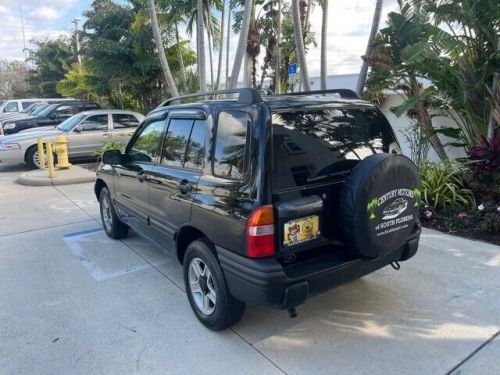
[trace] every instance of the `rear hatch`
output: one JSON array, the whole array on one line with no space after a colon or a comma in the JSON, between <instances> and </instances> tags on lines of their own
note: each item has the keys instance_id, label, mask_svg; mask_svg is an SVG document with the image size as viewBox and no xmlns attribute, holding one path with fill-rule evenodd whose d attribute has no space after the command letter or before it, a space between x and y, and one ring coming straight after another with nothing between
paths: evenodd
<instances>
[{"instance_id":1,"label":"rear hatch","mask_svg":"<svg viewBox=\"0 0 500 375\"><path fill-rule=\"evenodd\" d=\"M276 230L276 257L290 261L314 255L321 255L325 249L340 249L344 246L336 223L341 219L337 214L340 201L340 194L344 181L358 162L371 155L382 152L396 152L399 148L389 123L377 109L371 106L342 106L301 109L275 110L272 114L272 130L273 154L272 179L273 203L277 211ZM341 259L345 258L345 250L338 253Z\"/></svg>"}]
</instances>

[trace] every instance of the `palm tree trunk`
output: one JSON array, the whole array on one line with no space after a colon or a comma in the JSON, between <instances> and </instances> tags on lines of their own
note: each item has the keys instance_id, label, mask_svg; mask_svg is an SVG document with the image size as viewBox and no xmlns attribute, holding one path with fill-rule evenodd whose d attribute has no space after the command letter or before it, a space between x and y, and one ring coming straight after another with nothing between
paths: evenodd
<instances>
[{"instance_id":1,"label":"palm tree trunk","mask_svg":"<svg viewBox=\"0 0 500 375\"><path fill-rule=\"evenodd\" d=\"M281 49L280 49L282 29L282 0L278 0L278 15L277 28L276 35L277 33L276 56L275 79L275 93L280 95L281 81L280 73L281 67Z\"/></svg>"},{"instance_id":2,"label":"palm tree trunk","mask_svg":"<svg viewBox=\"0 0 500 375\"><path fill-rule=\"evenodd\" d=\"M376 35L378 31L383 5L383 0L377 0L374 13L371 30L366 50L365 55L358 79L356 91L361 97L366 82L368 69L368 58L372 55L373 45Z\"/></svg>"},{"instance_id":3,"label":"palm tree trunk","mask_svg":"<svg viewBox=\"0 0 500 375\"><path fill-rule=\"evenodd\" d=\"M154 0L148 0L148 8L151 20L153 33L156 46L160 61L161 66L164 74L165 80L169 90L173 96L179 96L179 94L174 80L170 70L168 62L166 58L165 53L161 39L160 31L158 22Z\"/></svg>"},{"instance_id":4,"label":"palm tree trunk","mask_svg":"<svg viewBox=\"0 0 500 375\"><path fill-rule=\"evenodd\" d=\"M306 32L308 31L309 27L310 14L311 10L312 0L308 0L307 2L307 6L306 15L304 20L303 31Z\"/></svg>"},{"instance_id":5,"label":"palm tree trunk","mask_svg":"<svg viewBox=\"0 0 500 375\"><path fill-rule=\"evenodd\" d=\"M298 62L301 72L301 81L306 92L311 90L308 71L307 64L305 56L305 50L299 9L299 0L292 0L291 4L291 8L293 20L294 28L294 33L296 49L297 58Z\"/></svg>"},{"instance_id":6,"label":"palm tree trunk","mask_svg":"<svg viewBox=\"0 0 500 375\"><path fill-rule=\"evenodd\" d=\"M499 79L499 73L497 69L494 76L491 93L492 97L492 102L490 112L490 116L487 131L487 140L490 141L494 138L494 132L496 120L494 115L497 106L500 106L500 103L498 103L498 85L500 84ZM500 52L500 37L497 46L497 52Z\"/></svg>"},{"instance_id":7,"label":"palm tree trunk","mask_svg":"<svg viewBox=\"0 0 500 375\"><path fill-rule=\"evenodd\" d=\"M206 85L205 54L204 29L203 14L203 0L197 0L197 41L198 63L198 72L199 78L200 92L202 93L206 92Z\"/></svg>"},{"instance_id":8,"label":"palm tree trunk","mask_svg":"<svg viewBox=\"0 0 500 375\"><path fill-rule=\"evenodd\" d=\"M232 89L236 88L239 75L244 55L245 55L246 51L248 36L248 32L250 24L251 14L252 9L253 5L253 0L245 0L244 10L243 17L239 39L235 57L232 70L230 83L229 88Z\"/></svg>"},{"instance_id":9,"label":"palm tree trunk","mask_svg":"<svg viewBox=\"0 0 500 375\"><path fill-rule=\"evenodd\" d=\"M227 33L226 50L226 57L225 78L225 88L228 89L229 87L229 52L230 44L231 28L231 24L232 12L230 0L226 0L228 1L229 8L228 17Z\"/></svg>"},{"instance_id":10,"label":"palm tree trunk","mask_svg":"<svg viewBox=\"0 0 500 375\"><path fill-rule=\"evenodd\" d=\"M180 68L180 75L183 91L186 92L188 88L187 85L186 73L184 64L183 60L182 51L179 35L177 22L175 22L175 29L177 46L179 58Z\"/></svg>"},{"instance_id":11,"label":"palm tree trunk","mask_svg":"<svg viewBox=\"0 0 500 375\"><path fill-rule=\"evenodd\" d=\"M218 64L216 81L215 90L219 90L221 71L222 71L223 49L224 36L225 22L225 17L226 3L227 2L223 1L223 6L221 20L221 38L219 48Z\"/></svg>"},{"instance_id":12,"label":"palm tree trunk","mask_svg":"<svg viewBox=\"0 0 500 375\"><path fill-rule=\"evenodd\" d=\"M252 85L252 58L246 51L245 53L243 65L244 73L243 79L244 87L251 87Z\"/></svg>"},{"instance_id":13,"label":"palm tree trunk","mask_svg":"<svg viewBox=\"0 0 500 375\"><path fill-rule=\"evenodd\" d=\"M322 12L323 10L322 19L321 42L321 65L320 69L321 73L320 72L321 78L321 89L326 91L327 87L327 39L328 17L328 0L323 0L322 3L323 7Z\"/></svg>"},{"instance_id":14,"label":"palm tree trunk","mask_svg":"<svg viewBox=\"0 0 500 375\"><path fill-rule=\"evenodd\" d=\"M207 11L206 18L206 26L208 42L209 55L210 73L210 85L211 89L213 89L214 79L213 58L212 37L212 29L210 15L209 11Z\"/></svg>"}]
</instances>

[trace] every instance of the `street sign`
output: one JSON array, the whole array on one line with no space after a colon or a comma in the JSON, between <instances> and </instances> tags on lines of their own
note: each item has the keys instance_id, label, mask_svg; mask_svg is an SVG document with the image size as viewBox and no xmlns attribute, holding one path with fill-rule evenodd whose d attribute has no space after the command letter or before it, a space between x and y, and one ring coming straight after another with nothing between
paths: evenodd
<instances>
[{"instance_id":1,"label":"street sign","mask_svg":"<svg viewBox=\"0 0 500 375\"><path fill-rule=\"evenodd\" d=\"M288 69L288 74L291 75L296 75L297 73L297 64L293 63L294 64L289 64Z\"/></svg>"},{"instance_id":2,"label":"street sign","mask_svg":"<svg viewBox=\"0 0 500 375\"><path fill-rule=\"evenodd\" d=\"M297 79L297 74L295 73L293 74L289 74L288 77L288 84L294 85L295 83L296 85Z\"/></svg>"}]
</instances>

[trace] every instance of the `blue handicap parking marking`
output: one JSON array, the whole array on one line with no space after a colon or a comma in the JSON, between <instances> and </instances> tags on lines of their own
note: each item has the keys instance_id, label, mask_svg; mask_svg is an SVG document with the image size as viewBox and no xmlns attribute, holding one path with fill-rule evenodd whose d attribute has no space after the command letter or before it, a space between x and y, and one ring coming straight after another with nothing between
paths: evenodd
<instances>
[{"instance_id":1,"label":"blue handicap parking marking","mask_svg":"<svg viewBox=\"0 0 500 375\"><path fill-rule=\"evenodd\" d=\"M296 74L297 72L297 64L293 63L294 64L289 64L288 69L288 74Z\"/></svg>"}]
</instances>

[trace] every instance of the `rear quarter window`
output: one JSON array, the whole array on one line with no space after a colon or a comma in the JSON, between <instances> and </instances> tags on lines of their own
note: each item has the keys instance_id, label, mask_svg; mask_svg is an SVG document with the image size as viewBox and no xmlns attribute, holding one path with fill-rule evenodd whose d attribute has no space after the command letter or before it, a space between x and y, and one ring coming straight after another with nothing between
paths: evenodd
<instances>
[{"instance_id":1,"label":"rear quarter window","mask_svg":"<svg viewBox=\"0 0 500 375\"><path fill-rule=\"evenodd\" d=\"M251 123L251 118L247 113L239 111L224 111L219 114L218 119L214 154L213 157L213 171L214 175L226 178L235 179L240 179L244 177L247 167L247 144L248 134Z\"/></svg>"}]
</instances>

